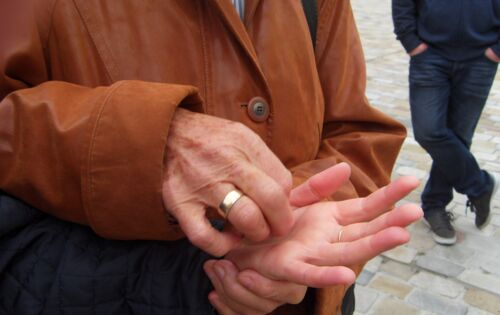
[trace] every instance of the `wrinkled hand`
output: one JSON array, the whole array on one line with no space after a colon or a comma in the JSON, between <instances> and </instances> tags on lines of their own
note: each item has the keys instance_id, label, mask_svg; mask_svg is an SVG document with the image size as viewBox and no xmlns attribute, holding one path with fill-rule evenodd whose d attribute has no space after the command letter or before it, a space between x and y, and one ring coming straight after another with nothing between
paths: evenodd
<instances>
[{"instance_id":1,"label":"wrinkled hand","mask_svg":"<svg viewBox=\"0 0 500 315\"><path fill-rule=\"evenodd\" d=\"M386 211L416 187L419 181L412 177L403 177L365 197L338 202L320 202L294 210L296 222L290 233L285 237L277 238L258 244L242 244L227 255L226 259L233 261L240 270L251 269L270 279L292 282L318 288L341 284L352 284L355 279L355 273L348 266L367 261L385 251L407 242L410 234L403 228L421 218L422 210L416 205L408 204ZM345 163L335 167L337 187L349 178L350 170Z\"/></svg>"},{"instance_id":2,"label":"wrinkled hand","mask_svg":"<svg viewBox=\"0 0 500 315\"><path fill-rule=\"evenodd\" d=\"M247 239L254 241L262 241L271 235L285 235L293 224L292 210L288 199L292 183L291 174L258 136L242 124L207 115L190 112L181 108L177 109L171 124L167 141L165 162L166 168L162 190L164 204L168 212L177 219L181 228L192 243L201 249L215 256L222 256L238 244L242 235ZM246 194L236 202L229 213L227 219L238 233L231 231L220 232L212 227L206 216L207 210L215 211L227 193L236 188Z\"/></svg>"},{"instance_id":3,"label":"wrinkled hand","mask_svg":"<svg viewBox=\"0 0 500 315\"><path fill-rule=\"evenodd\" d=\"M497 56L495 52L491 48L487 48L487 50L485 52L485 56L492 61L495 62L499 63L500 61L500 56Z\"/></svg>"},{"instance_id":4,"label":"wrinkled hand","mask_svg":"<svg viewBox=\"0 0 500 315\"><path fill-rule=\"evenodd\" d=\"M270 312L280 305L287 303L299 303L304 297L307 287L288 281L273 280L265 277L251 269L244 270L238 274L236 269L229 261L221 260L217 261L210 261L205 264L205 269L216 290L209 295L210 302L216 307L220 314L228 315L235 314L265 314ZM326 170L312 177L307 181L293 190L290 199L294 206L303 206L312 204L321 200L335 192L349 176L350 169L347 164L343 163ZM412 219L412 215L417 218L421 216L421 210L415 208L408 213L395 214L400 217L394 222L385 223L389 225L399 222L401 226ZM389 196L385 202L391 202L391 198L398 198L397 195L412 190L417 183L414 179L407 178L400 189L394 196ZM340 217L349 216L349 211L340 212ZM390 234L389 239L384 241L394 242L398 239L392 239ZM378 216L375 210L370 216ZM351 220L361 220L363 217L359 217ZM276 268L283 268L282 264ZM378 226L371 224L375 229ZM227 256L233 256L234 252ZM286 263L285 258L281 262ZM383 235L379 238L384 239Z\"/></svg>"},{"instance_id":5,"label":"wrinkled hand","mask_svg":"<svg viewBox=\"0 0 500 315\"><path fill-rule=\"evenodd\" d=\"M409 51L409 56L412 57L417 55L427 50L428 49L428 45L426 43L422 43L420 44L410 52Z\"/></svg>"}]
</instances>

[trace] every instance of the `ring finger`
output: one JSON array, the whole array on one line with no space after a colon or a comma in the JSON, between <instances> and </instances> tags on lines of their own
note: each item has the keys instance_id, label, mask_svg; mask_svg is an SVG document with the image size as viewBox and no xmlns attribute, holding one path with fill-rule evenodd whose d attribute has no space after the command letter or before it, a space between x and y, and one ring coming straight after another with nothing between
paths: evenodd
<instances>
[{"instance_id":1,"label":"ring finger","mask_svg":"<svg viewBox=\"0 0 500 315\"><path fill-rule=\"evenodd\" d=\"M332 235L330 242L334 243L355 241L364 237L375 234L378 232L393 226L400 227L405 227L422 217L422 212L421 208L414 204L407 204L396 208L380 216L369 222L358 223L345 226L338 230L338 232Z\"/></svg>"},{"instance_id":2,"label":"ring finger","mask_svg":"<svg viewBox=\"0 0 500 315\"><path fill-rule=\"evenodd\" d=\"M227 212L223 214L236 230L243 234L247 239L254 241L261 241L267 238L270 234L270 230L263 214L257 204L249 197L244 194L235 201ZM222 210L219 207L221 203L229 193L237 189L235 186L229 183L219 183L213 189L212 194L213 198L210 202L210 206Z\"/></svg>"}]
</instances>

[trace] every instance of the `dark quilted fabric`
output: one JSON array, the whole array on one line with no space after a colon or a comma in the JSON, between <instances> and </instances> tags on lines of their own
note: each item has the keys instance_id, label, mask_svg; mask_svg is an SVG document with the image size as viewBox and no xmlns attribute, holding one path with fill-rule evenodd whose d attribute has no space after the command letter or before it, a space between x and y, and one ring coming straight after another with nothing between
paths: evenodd
<instances>
[{"instance_id":1,"label":"dark quilted fabric","mask_svg":"<svg viewBox=\"0 0 500 315\"><path fill-rule=\"evenodd\" d=\"M202 269L202 264L209 256L192 246L185 240L173 242L119 241L105 240L95 235L89 228L61 221L46 215L10 197L0 193L0 314L100 314L152 314L172 315L189 314L197 315L215 314L207 299L211 286Z\"/></svg>"}]
</instances>

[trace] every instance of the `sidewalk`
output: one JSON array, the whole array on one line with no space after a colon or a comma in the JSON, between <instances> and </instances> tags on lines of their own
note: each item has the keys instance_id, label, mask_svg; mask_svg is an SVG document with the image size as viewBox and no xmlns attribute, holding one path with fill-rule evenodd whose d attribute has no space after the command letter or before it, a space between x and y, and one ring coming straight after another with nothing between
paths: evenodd
<instances>
[{"instance_id":1,"label":"sidewalk","mask_svg":"<svg viewBox=\"0 0 500 315\"><path fill-rule=\"evenodd\" d=\"M500 193L495 196L492 221L490 225L481 232L474 227L474 214L465 214L466 197L456 194L450 208L457 218L455 224L459 239L455 246L447 247L435 244L426 226L421 221L410 227L412 239L409 243L374 259L368 263L357 281L356 300L356 315L387 315L396 314L409 315L413 314L474 315L500 314ZM405 124L408 129L408 136L398 160L394 175L413 175L425 182L430 165L430 158L413 139L408 101L408 58L394 35L389 0L351 0L363 43L367 64L368 81L367 94L371 104ZM500 173L500 73L494 85L474 139L472 150L481 166L491 171ZM419 203L419 197L423 184L420 189L409 196L406 201Z\"/></svg>"}]
</instances>

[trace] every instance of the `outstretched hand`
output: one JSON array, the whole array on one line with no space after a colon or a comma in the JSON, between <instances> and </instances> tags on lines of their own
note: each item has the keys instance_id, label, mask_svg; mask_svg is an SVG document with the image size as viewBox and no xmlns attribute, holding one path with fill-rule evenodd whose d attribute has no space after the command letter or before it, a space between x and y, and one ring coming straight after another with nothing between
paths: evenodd
<instances>
[{"instance_id":1,"label":"outstretched hand","mask_svg":"<svg viewBox=\"0 0 500 315\"><path fill-rule=\"evenodd\" d=\"M320 202L294 210L296 224L287 236L256 244L242 244L225 257L234 262L240 270L251 268L272 279L285 280L313 287L324 287L339 284L349 284L355 281L355 273L348 266L366 261L409 240L409 233L403 228L422 217L422 211L418 206L411 204L401 206L388 211L393 205L418 186L418 180L412 177L402 177L366 197L337 202ZM350 170L346 164L341 164L335 169L337 187L349 178Z\"/></svg>"},{"instance_id":2,"label":"outstretched hand","mask_svg":"<svg viewBox=\"0 0 500 315\"><path fill-rule=\"evenodd\" d=\"M267 277L267 287L274 287L279 293L285 286L297 294L306 294L303 286L324 287L339 284L350 284L355 280L355 274L348 266L366 261L383 252L409 241L409 233L403 228L422 217L422 210L416 205L405 205L389 211L387 210L406 195L418 185L418 181L412 177L404 177L377 191L365 198L360 198L339 202L320 202L318 201L331 194L347 180L351 171L347 164L342 163L312 177L305 183L293 190L290 199L293 204L300 207L294 211L296 224L287 236L256 244L244 244L229 253L225 258L232 261L247 275L257 275ZM239 297L235 295L234 290L224 290L224 279L219 279L218 284L214 284L217 291L209 296L215 305L222 305L229 309L235 309L235 300L243 296L241 289ZM209 262L206 269L213 272L213 265L228 269L223 261ZM281 298L275 296L271 301L281 301L281 303L291 303L284 294ZM254 287L247 290L258 295L255 288L259 285L254 282ZM240 305L236 305L237 309L241 309ZM259 305L265 305L263 301Z\"/></svg>"}]
</instances>

